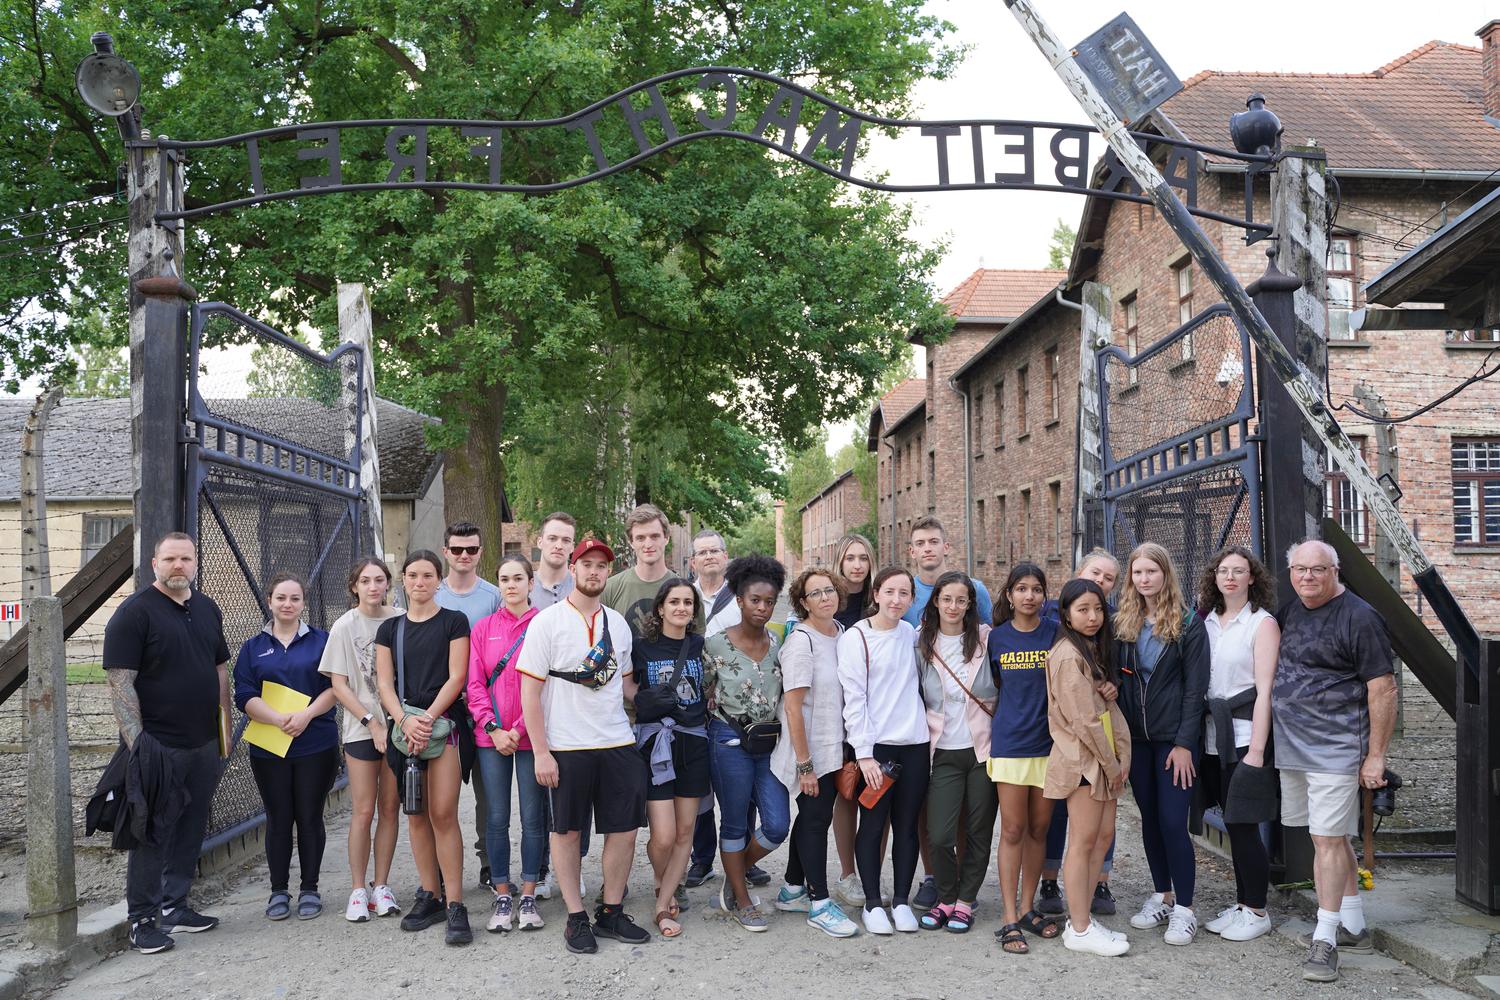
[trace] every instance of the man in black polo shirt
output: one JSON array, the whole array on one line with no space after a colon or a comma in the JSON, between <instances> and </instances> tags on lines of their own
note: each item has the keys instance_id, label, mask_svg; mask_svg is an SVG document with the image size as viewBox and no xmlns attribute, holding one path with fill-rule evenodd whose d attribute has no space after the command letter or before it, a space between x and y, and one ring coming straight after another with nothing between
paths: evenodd
<instances>
[{"instance_id":1,"label":"man in black polo shirt","mask_svg":"<svg viewBox=\"0 0 1500 1000\"><path fill-rule=\"evenodd\" d=\"M195 933L216 928L219 919L198 914L186 904L221 769L220 720L228 718L229 695L228 650L219 609L211 599L191 589L197 570L196 549L189 535L173 531L157 542L152 562L156 582L125 600L106 626L103 661L120 734L142 772L142 784L168 788L179 782L186 796L157 795L157 803L178 811L174 819L151 824L161 832L129 852L126 889L132 949L145 953L163 952L173 946L172 932Z\"/></svg>"}]
</instances>

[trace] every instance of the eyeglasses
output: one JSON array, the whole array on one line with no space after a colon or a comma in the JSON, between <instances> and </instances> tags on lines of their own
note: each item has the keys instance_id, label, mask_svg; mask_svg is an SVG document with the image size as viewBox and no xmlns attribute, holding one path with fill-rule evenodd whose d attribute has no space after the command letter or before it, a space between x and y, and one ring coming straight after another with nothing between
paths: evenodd
<instances>
[{"instance_id":1,"label":"eyeglasses","mask_svg":"<svg viewBox=\"0 0 1500 1000\"><path fill-rule=\"evenodd\" d=\"M726 550L721 547L705 548L694 550L694 556L706 556L723 554Z\"/></svg>"},{"instance_id":2,"label":"eyeglasses","mask_svg":"<svg viewBox=\"0 0 1500 1000\"><path fill-rule=\"evenodd\" d=\"M805 598L809 600L819 600L829 597L833 597L837 595L837 590L832 587L827 587L805 593Z\"/></svg>"},{"instance_id":3,"label":"eyeglasses","mask_svg":"<svg viewBox=\"0 0 1500 1000\"><path fill-rule=\"evenodd\" d=\"M454 555L465 555L476 556L480 553L482 546L477 545L471 546L458 546L448 547L448 551Z\"/></svg>"},{"instance_id":4,"label":"eyeglasses","mask_svg":"<svg viewBox=\"0 0 1500 1000\"><path fill-rule=\"evenodd\" d=\"M1249 570L1241 567L1229 567L1220 565L1215 572L1219 576L1225 576L1235 578L1244 577L1249 575Z\"/></svg>"},{"instance_id":5,"label":"eyeglasses","mask_svg":"<svg viewBox=\"0 0 1500 1000\"><path fill-rule=\"evenodd\" d=\"M1289 569L1290 574L1294 576L1325 576L1333 567L1326 565L1313 565L1309 566L1297 565L1291 565Z\"/></svg>"},{"instance_id":6,"label":"eyeglasses","mask_svg":"<svg viewBox=\"0 0 1500 1000\"><path fill-rule=\"evenodd\" d=\"M945 597L939 598L938 603L941 607L963 608L967 608L970 602L967 597Z\"/></svg>"}]
</instances>

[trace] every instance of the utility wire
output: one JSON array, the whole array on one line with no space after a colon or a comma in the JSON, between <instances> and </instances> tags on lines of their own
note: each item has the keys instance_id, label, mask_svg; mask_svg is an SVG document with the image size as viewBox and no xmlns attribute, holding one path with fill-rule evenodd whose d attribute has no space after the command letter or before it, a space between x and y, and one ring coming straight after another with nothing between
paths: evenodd
<instances>
[{"instance_id":1,"label":"utility wire","mask_svg":"<svg viewBox=\"0 0 1500 1000\"><path fill-rule=\"evenodd\" d=\"M1479 371L1439 397L1400 417L1382 417L1364 410L1346 401L1338 405L1334 410L1346 410L1372 422L1383 424L1399 424L1413 419L1448 401L1470 386L1500 372L1500 363L1489 369L1483 368L1500 348L1496 348L1488 353L1482 363Z\"/></svg>"}]
</instances>

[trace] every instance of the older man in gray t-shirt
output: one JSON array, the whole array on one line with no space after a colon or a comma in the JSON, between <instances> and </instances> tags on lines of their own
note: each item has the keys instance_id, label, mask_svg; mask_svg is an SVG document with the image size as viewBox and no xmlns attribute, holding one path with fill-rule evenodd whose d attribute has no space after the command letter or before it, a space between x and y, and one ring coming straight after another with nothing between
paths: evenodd
<instances>
[{"instance_id":1,"label":"older man in gray t-shirt","mask_svg":"<svg viewBox=\"0 0 1500 1000\"><path fill-rule=\"evenodd\" d=\"M1272 695L1275 756L1282 787L1282 822L1288 826L1307 826L1314 846L1318 923L1303 970L1305 980L1328 982L1338 978L1338 949L1363 952L1372 949L1356 882L1357 866L1348 837L1358 832L1360 789L1385 785L1385 753L1394 729L1396 693L1390 640L1383 620L1369 605L1339 583L1337 551L1322 541L1310 540L1293 547L1288 556L1292 583L1297 595L1279 614L1282 636Z\"/></svg>"}]
</instances>

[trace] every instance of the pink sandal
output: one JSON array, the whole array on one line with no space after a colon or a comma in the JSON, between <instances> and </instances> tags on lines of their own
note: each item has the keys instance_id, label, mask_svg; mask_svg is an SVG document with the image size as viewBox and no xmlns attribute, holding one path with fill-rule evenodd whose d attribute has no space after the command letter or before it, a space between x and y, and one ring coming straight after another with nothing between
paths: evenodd
<instances>
[{"instance_id":1,"label":"pink sandal","mask_svg":"<svg viewBox=\"0 0 1500 1000\"><path fill-rule=\"evenodd\" d=\"M973 919L973 914L969 907L962 904L954 904L946 924L946 929L954 933L966 933L972 925Z\"/></svg>"},{"instance_id":2,"label":"pink sandal","mask_svg":"<svg viewBox=\"0 0 1500 1000\"><path fill-rule=\"evenodd\" d=\"M954 904L938 904L923 914L919 921L921 929L934 930L943 928L948 922L954 911Z\"/></svg>"}]
</instances>

